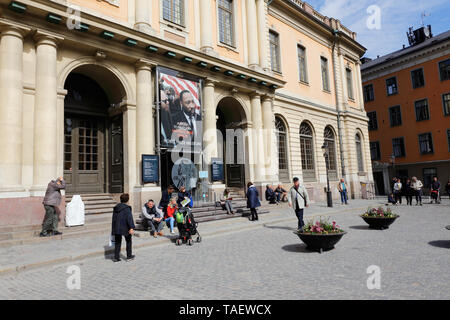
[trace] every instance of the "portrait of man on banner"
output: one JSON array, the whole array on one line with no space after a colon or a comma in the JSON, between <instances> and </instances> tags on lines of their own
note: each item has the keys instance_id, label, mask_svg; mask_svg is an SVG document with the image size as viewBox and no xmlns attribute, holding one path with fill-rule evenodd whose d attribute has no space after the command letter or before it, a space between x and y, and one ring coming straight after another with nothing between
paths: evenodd
<instances>
[{"instance_id":1,"label":"portrait of man on banner","mask_svg":"<svg viewBox=\"0 0 450 320\"><path fill-rule=\"evenodd\" d=\"M161 146L164 148L173 148L178 145L182 145L184 149L190 149L201 150L202 142L202 126L200 94L200 82L183 78L161 71L159 74L159 83L160 105Z\"/></svg>"}]
</instances>

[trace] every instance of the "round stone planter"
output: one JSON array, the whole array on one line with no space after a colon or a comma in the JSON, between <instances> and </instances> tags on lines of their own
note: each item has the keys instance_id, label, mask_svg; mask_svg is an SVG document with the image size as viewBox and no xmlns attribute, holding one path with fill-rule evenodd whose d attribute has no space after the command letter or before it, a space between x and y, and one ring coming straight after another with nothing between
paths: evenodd
<instances>
[{"instance_id":1,"label":"round stone planter","mask_svg":"<svg viewBox=\"0 0 450 320\"><path fill-rule=\"evenodd\" d=\"M369 217L361 216L365 222L369 224L369 228L382 230L384 229L388 229L389 227L399 216L389 218L381 217Z\"/></svg>"},{"instance_id":2,"label":"round stone planter","mask_svg":"<svg viewBox=\"0 0 450 320\"><path fill-rule=\"evenodd\" d=\"M301 232L294 232L306 245L308 250L321 252L333 249L335 245L346 233L345 231L341 233L325 234L313 234Z\"/></svg>"},{"instance_id":3,"label":"round stone planter","mask_svg":"<svg viewBox=\"0 0 450 320\"><path fill-rule=\"evenodd\" d=\"M449 225L445 227L447 228L445 229L450 230L450 225Z\"/></svg>"}]
</instances>

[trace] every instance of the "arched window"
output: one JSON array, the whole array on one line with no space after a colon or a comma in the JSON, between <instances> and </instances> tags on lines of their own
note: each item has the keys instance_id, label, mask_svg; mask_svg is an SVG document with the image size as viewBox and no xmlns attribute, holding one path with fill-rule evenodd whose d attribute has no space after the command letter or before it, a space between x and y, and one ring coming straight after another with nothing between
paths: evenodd
<instances>
[{"instance_id":1,"label":"arched window","mask_svg":"<svg viewBox=\"0 0 450 320\"><path fill-rule=\"evenodd\" d=\"M356 151L358 167L358 171L360 172L362 172L364 171L363 158L361 137L358 133L355 135Z\"/></svg>"},{"instance_id":2,"label":"arched window","mask_svg":"<svg viewBox=\"0 0 450 320\"><path fill-rule=\"evenodd\" d=\"M303 122L300 127L300 140L301 154L302 168L303 176L304 180L315 180L315 173L314 154L313 131L309 124Z\"/></svg>"},{"instance_id":3,"label":"arched window","mask_svg":"<svg viewBox=\"0 0 450 320\"><path fill-rule=\"evenodd\" d=\"M337 170L336 155L336 151L335 136L333 130L329 127L327 126L324 131L324 141L325 143L328 147L328 154L325 158L329 176L330 180L337 180Z\"/></svg>"},{"instance_id":4,"label":"arched window","mask_svg":"<svg viewBox=\"0 0 450 320\"><path fill-rule=\"evenodd\" d=\"M277 140L278 150L278 158L279 176L279 180L285 182L289 181L288 163L287 146L287 132L286 127L283 121L280 117L275 117L275 132Z\"/></svg>"}]
</instances>

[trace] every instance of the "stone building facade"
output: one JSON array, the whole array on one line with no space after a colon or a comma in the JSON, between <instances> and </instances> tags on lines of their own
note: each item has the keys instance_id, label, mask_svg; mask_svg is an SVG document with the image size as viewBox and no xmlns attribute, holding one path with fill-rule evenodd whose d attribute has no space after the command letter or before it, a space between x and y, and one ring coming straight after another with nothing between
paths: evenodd
<instances>
[{"instance_id":1,"label":"stone building facade","mask_svg":"<svg viewBox=\"0 0 450 320\"><path fill-rule=\"evenodd\" d=\"M338 20L320 15L306 2L290 0L219 0L104 0L0 0L0 225L41 223L44 213L41 203L48 181L62 175L68 180L70 193L113 194L130 193L135 210L148 198L158 199L165 185L160 179L171 174L160 170L158 183L142 182L142 155L158 155L161 170L165 167L167 150L161 149L157 120L161 102L157 89L157 71L162 67L198 77L201 85L203 144L199 171L206 173L198 182L196 200L206 196L211 200L227 186L243 189L249 180L261 188L267 184L283 183L287 188L293 176L297 176L305 183L314 201L324 200L328 164L331 188L336 198L338 178L343 177L349 182L351 198L364 197L373 183L366 116L363 103L359 60L366 50L356 40L356 34L343 26ZM234 151L245 159L242 166L223 165L224 178L212 182L210 160L221 155L217 142L218 128L243 129L244 141ZM325 159L321 148L325 141L329 147L329 156Z\"/></svg>"}]
</instances>

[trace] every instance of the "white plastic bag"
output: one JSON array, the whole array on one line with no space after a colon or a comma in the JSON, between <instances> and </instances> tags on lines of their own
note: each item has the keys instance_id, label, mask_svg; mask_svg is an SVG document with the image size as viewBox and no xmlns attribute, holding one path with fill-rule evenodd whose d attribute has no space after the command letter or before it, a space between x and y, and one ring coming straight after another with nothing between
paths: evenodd
<instances>
[{"instance_id":1,"label":"white plastic bag","mask_svg":"<svg viewBox=\"0 0 450 320\"><path fill-rule=\"evenodd\" d=\"M115 245L115 235L110 235L109 243L109 247L114 247Z\"/></svg>"},{"instance_id":2,"label":"white plastic bag","mask_svg":"<svg viewBox=\"0 0 450 320\"><path fill-rule=\"evenodd\" d=\"M66 207L66 216L65 220L66 222L66 226L70 227L71 226L77 226L84 225L85 221L85 206L82 200L80 195L74 195L72 198L71 202L68 203Z\"/></svg>"}]
</instances>

